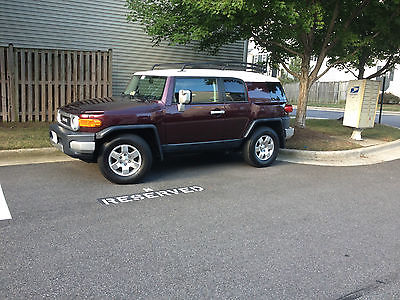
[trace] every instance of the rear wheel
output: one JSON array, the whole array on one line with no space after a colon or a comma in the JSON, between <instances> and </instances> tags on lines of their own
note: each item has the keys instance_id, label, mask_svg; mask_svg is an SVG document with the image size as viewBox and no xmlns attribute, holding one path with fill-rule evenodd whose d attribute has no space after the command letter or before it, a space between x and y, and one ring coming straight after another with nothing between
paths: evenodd
<instances>
[{"instance_id":1,"label":"rear wheel","mask_svg":"<svg viewBox=\"0 0 400 300\"><path fill-rule=\"evenodd\" d=\"M255 130L255 131L251 137L243 146L243 155L246 162L251 165L257 167L265 167L271 165L276 159L278 154L279 148L279 139L275 131L268 127L262 127Z\"/></svg>"},{"instance_id":2,"label":"rear wheel","mask_svg":"<svg viewBox=\"0 0 400 300\"><path fill-rule=\"evenodd\" d=\"M139 182L146 174L150 168L152 163L152 154L148 144L141 137L134 135L122 135L109 142L104 144L102 153L98 158L98 163L101 171L104 176L113 183L126 184Z\"/></svg>"}]
</instances>

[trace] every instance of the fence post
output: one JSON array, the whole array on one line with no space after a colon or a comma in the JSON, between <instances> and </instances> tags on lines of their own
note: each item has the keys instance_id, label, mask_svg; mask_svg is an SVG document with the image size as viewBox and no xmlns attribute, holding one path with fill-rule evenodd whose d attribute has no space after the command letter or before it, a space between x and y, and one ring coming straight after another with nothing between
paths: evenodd
<instances>
[{"instance_id":1,"label":"fence post","mask_svg":"<svg viewBox=\"0 0 400 300\"><path fill-rule=\"evenodd\" d=\"M23 49L19 49L21 50L20 55L20 78L21 76L20 84L21 90L20 88L21 103L20 101L21 115L21 120L22 122L26 122L26 92L25 75L26 69L25 50Z\"/></svg>"},{"instance_id":2,"label":"fence post","mask_svg":"<svg viewBox=\"0 0 400 300\"><path fill-rule=\"evenodd\" d=\"M33 92L32 87L33 81L32 83L33 63L32 59L33 51L28 49L27 54L27 90L28 88L27 94L28 98L27 99L27 113L28 121L32 121L33 119Z\"/></svg>"},{"instance_id":3,"label":"fence post","mask_svg":"<svg viewBox=\"0 0 400 300\"><path fill-rule=\"evenodd\" d=\"M7 79L5 71L5 48L1 47L0 48L0 75L1 93L0 98L1 96L2 112L2 121L7 123L8 119L7 106L6 85Z\"/></svg>"},{"instance_id":4,"label":"fence post","mask_svg":"<svg viewBox=\"0 0 400 300\"><path fill-rule=\"evenodd\" d=\"M85 94L84 98L87 99L91 98L90 97L90 52L86 52L84 53L85 59L85 78L84 82L85 88Z\"/></svg>"},{"instance_id":5,"label":"fence post","mask_svg":"<svg viewBox=\"0 0 400 300\"><path fill-rule=\"evenodd\" d=\"M108 79L109 83L108 88L108 95L106 96L112 97L112 49L109 49L108 52L109 56L108 63Z\"/></svg>"},{"instance_id":6,"label":"fence post","mask_svg":"<svg viewBox=\"0 0 400 300\"><path fill-rule=\"evenodd\" d=\"M41 61L40 59L41 67L41 121L44 122L46 121L46 82L45 84L46 76L46 72L45 68L46 64L46 53L45 51L41 51Z\"/></svg>"},{"instance_id":7,"label":"fence post","mask_svg":"<svg viewBox=\"0 0 400 300\"><path fill-rule=\"evenodd\" d=\"M103 59L102 69L103 77L101 83L102 81L102 97L107 97L107 92L108 72L108 53L104 52L103 53L102 55Z\"/></svg>"},{"instance_id":8,"label":"fence post","mask_svg":"<svg viewBox=\"0 0 400 300\"><path fill-rule=\"evenodd\" d=\"M54 69L53 79L54 83L54 88L53 95L54 99L53 106L53 118L56 119L56 109L60 106L59 99L59 84L60 86L59 79L59 54L58 50L55 50L54 53L53 63Z\"/></svg>"},{"instance_id":9,"label":"fence post","mask_svg":"<svg viewBox=\"0 0 400 300\"><path fill-rule=\"evenodd\" d=\"M47 96L47 120L50 122L54 121L53 120L53 87L52 83L53 77L52 75L53 71L53 51L49 49L47 59L48 57L47 66L47 87L48 91Z\"/></svg>"},{"instance_id":10,"label":"fence post","mask_svg":"<svg viewBox=\"0 0 400 300\"><path fill-rule=\"evenodd\" d=\"M91 53L91 93L90 98L96 98L95 87L95 79L96 81L95 74L96 74L95 72L96 58L95 53L93 50Z\"/></svg>"},{"instance_id":11,"label":"fence post","mask_svg":"<svg viewBox=\"0 0 400 300\"><path fill-rule=\"evenodd\" d=\"M9 111L12 123L13 122L15 122L18 116L18 115L15 98L15 76L14 51L13 44L9 44L7 52L7 64L8 62L7 71L8 84L9 106Z\"/></svg>"},{"instance_id":12,"label":"fence post","mask_svg":"<svg viewBox=\"0 0 400 300\"><path fill-rule=\"evenodd\" d=\"M64 106L66 104L65 91L66 79L65 81L66 76L65 59L65 51L61 51L60 64L60 106Z\"/></svg>"},{"instance_id":13,"label":"fence post","mask_svg":"<svg viewBox=\"0 0 400 300\"><path fill-rule=\"evenodd\" d=\"M73 67L72 74L72 102L77 101L78 99L78 63L77 59L78 59L77 53L76 51L72 51L72 56L73 60L72 65L73 63L72 69Z\"/></svg>"},{"instance_id":14,"label":"fence post","mask_svg":"<svg viewBox=\"0 0 400 300\"><path fill-rule=\"evenodd\" d=\"M96 83L97 91L96 98L101 98L101 53L99 49L96 54L97 58L96 72L97 74L96 79Z\"/></svg>"},{"instance_id":15,"label":"fence post","mask_svg":"<svg viewBox=\"0 0 400 300\"><path fill-rule=\"evenodd\" d=\"M80 51L79 54L79 99L81 102L84 98L84 58L83 51Z\"/></svg>"}]
</instances>

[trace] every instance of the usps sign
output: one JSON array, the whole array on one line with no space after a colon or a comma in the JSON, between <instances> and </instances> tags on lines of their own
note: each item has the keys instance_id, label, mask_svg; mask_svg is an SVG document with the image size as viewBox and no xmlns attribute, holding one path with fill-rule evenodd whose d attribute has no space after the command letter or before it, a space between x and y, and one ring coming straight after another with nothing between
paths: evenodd
<instances>
[{"instance_id":1,"label":"usps sign","mask_svg":"<svg viewBox=\"0 0 400 300\"><path fill-rule=\"evenodd\" d=\"M354 94L352 95L357 94L358 94L358 93L360 89L360 87L358 86L353 86L355 87L351 87L350 92L350 94Z\"/></svg>"}]
</instances>

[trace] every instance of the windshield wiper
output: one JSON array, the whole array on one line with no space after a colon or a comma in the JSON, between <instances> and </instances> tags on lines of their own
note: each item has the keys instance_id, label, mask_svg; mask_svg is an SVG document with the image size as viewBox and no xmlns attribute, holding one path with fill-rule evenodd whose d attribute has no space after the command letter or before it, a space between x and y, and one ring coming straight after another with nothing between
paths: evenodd
<instances>
[{"instance_id":1,"label":"windshield wiper","mask_svg":"<svg viewBox=\"0 0 400 300\"><path fill-rule=\"evenodd\" d=\"M130 100L134 100L142 102L145 102L145 99L141 98L140 95L136 94L135 95L127 94L123 92L122 91L121 96L125 98L125 97L129 97Z\"/></svg>"},{"instance_id":2,"label":"windshield wiper","mask_svg":"<svg viewBox=\"0 0 400 300\"><path fill-rule=\"evenodd\" d=\"M121 92L122 97L127 97L129 96L131 100L136 100L141 102L145 102L158 101L154 96L151 96L141 95L137 93L135 95L127 94L123 92L122 94Z\"/></svg>"},{"instance_id":3,"label":"windshield wiper","mask_svg":"<svg viewBox=\"0 0 400 300\"><path fill-rule=\"evenodd\" d=\"M124 93L123 91L121 94L122 97L130 97L131 100L133 97L132 95Z\"/></svg>"},{"instance_id":4,"label":"windshield wiper","mask_svg":"<svg viewBox=\"0 0 400 300\"><path fill-rule=\"evenodd\" d=\"M140 99L139 100L143 102L147 102L158 101L154 96L147 95L143 95L137 94L133 97Z\"/></svg>"}]
</instances>

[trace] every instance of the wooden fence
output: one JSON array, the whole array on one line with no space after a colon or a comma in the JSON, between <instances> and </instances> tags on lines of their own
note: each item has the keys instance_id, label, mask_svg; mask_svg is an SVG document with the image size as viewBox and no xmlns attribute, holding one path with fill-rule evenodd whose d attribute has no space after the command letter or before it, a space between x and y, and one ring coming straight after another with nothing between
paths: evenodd
<instances>
[{"instance_id":1,"label":"wooden fence","mask_svg":"<svg viewBox=\"0 0 400 300\"><path fill-rule=\"evenodd\" d=\"M346 101L346 97L348 82L317 82L312 85L310 89L308 103L323 104L335 104ZM286 94L288 98L291 103L297 103L297 99L299 94L299 83L291 83L289 84L285 84L284 87Z\"/></svg>"},{"instance_id":2,"label":"wooden fence","mask_svg":"<svg viewBox=\"0 0 400 300\"><path fill-rule=\"evenodd\" d=\"M0 111L0 117L3 122L25 121L54 121L57 107L87 98L112 96L112 50L106 51L87 51L44 49L33 49L15 48L11 44L7 47L0 47L0 94L1 98Z\"/></svg>"}]
</instances>

